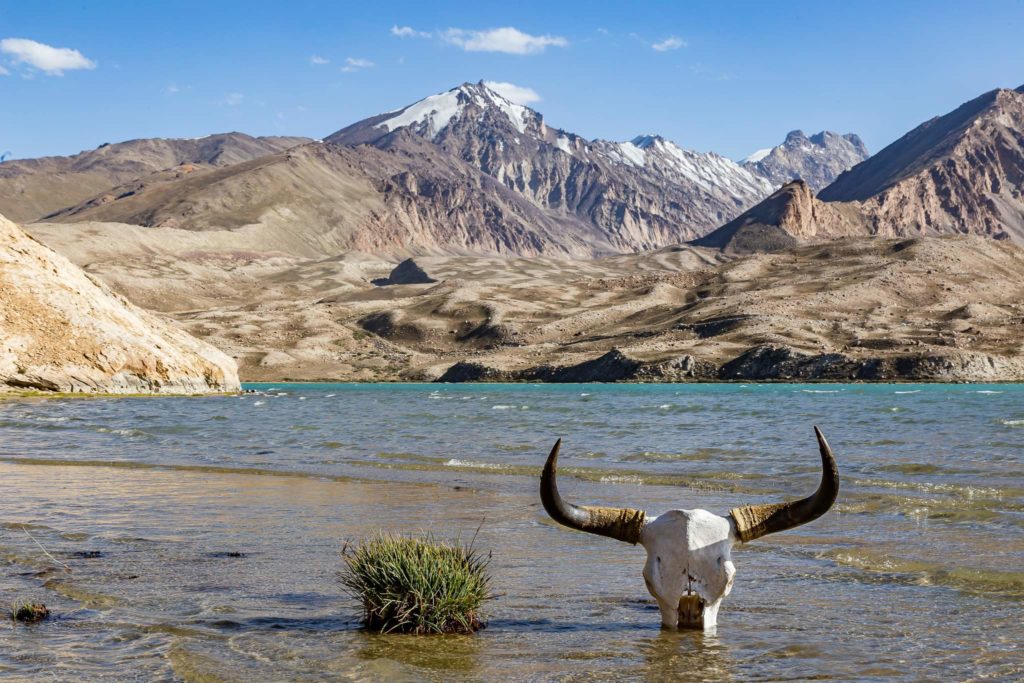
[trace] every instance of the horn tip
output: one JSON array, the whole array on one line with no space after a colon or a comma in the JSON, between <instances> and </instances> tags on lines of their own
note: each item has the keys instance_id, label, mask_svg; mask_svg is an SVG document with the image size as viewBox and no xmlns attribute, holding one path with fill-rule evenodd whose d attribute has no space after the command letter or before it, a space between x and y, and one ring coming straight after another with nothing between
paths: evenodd
<instances>
[{"instance_id":1,"label":"horn tip","mask_svg":"<svg viewBox=\"0 0 1024 683\"><path fill-rule=\"evenodd\" d=\"M819 427L815 425L814 430L816 437L820 445L824 447L828 447L827 441L823 433Z\"/></svg>"},{"instance_id":2,"label":"horn tip","mask_svg":"<svg viewBox=\"0 0 1024 683\"><path fill-rule=\"evenodd\" d=\"M558 438L549 453L545 467L545 469L553 469L558 457L562 440L561 438Z\"/></svg>"}]
</instances>

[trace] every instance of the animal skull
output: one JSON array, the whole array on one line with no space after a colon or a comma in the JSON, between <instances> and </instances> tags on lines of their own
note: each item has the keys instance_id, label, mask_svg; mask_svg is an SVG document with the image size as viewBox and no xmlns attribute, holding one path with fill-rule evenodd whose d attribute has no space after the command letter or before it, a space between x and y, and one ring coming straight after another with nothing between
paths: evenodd
<instances>
[{"instance_id":1,"label":"animal skull","mask_svg":"<svg viewBox=\"0 0 1024 683\"><path fill-rule=\"evenodd\" d=\"M735 573L730 551L735 543L750 541L770 533L786 530L814 520L828 511L836 499L839 487L838 469L830 448L820 430L815 426L823 470L821 482L816 492L807 498L792 502L754 505L735 508L723 517L704 510L672 510L656 517L649 517L641 510L583 506L566 503L559 494L556 481L556 468L561 439L557 441L549 455L541 477L540 496L546 511L557 522L574 529L606 536L634 544L641 543L648 553L643 573L647 588L659 604L663 628L715 628L721 603L731 590Z\"/></svg>"}]
</instances>

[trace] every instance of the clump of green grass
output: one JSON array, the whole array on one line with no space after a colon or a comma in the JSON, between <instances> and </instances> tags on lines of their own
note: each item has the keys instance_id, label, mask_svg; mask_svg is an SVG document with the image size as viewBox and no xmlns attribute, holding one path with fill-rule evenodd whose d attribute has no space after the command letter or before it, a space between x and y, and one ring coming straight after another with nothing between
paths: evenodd
<instances>
[{"instance_id":1,"label":"clump of green grass","mask_svg":"<svg viewBox=\"0 0 1024 683\"><path fill-rule=\"evenodd\" d=\"M45 620L50 616L50 611L42 603L32 603L27 601L14 604L11 609L10 614L10 618L17 621L28 623L33 623Z\"/></svg>"},{"instance_id":2,"label":"clump of green grass","mask_svg":"<svg viewBox=\"0 0 1024 683\"><path fill-rule=\"evenodd\" d=\"M418 538L379 533L355 546L346 545L342 552L344 566L340 575L341 581L351 595L362 603L364 624L368 629L386 633L470 633L484 627L481 610L484 602L490 598L489 556L474 550L471 544L437 542L431 535Z\"/></svg>"}]
</instances>

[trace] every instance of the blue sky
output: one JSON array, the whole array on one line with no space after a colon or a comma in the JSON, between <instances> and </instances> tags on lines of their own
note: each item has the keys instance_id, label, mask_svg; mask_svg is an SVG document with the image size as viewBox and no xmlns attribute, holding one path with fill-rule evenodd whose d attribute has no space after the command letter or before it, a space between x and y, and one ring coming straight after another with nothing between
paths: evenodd
<instances>
[{"instance_id":1,"label":"blue sky","mask_svg":"<svg viewBox=\"0 0 1024 683\"><path fill-rule=\"evenodd\" d=\"M104 143L139 137L191 137L230 130L321 137L364 117L402 106L465 81L496 80L530 88L540 99L531 104L553 125L585 136L621 140L656 132L686 147L738 158L781 141L788 130L857 132L874 152L912 127L987 90L1024 84L1024 2L690 2L357 2L149 2L0 0L0 151L19 157L72 153Z\"/></svg>"}]
</instances>

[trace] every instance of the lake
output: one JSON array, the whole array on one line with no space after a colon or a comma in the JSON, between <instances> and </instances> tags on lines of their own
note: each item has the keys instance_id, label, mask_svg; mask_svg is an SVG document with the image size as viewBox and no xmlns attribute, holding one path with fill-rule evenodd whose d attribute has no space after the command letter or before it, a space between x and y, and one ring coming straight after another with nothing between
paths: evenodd
<instances>
[{"instance_id":1,"label":"lake","mask_svg":"<svg viewBox=\"0 0 1024 683\"><path fill-rule=\"evenodd\" d=\"M1024 385L444 385L256 384L243 396L197 398L18 399L0 402L0 602L28 598L47 603L55 617L41 624L0 626L0 677L30 680L510 680L767 680L1020 679L1024 672ZM536 492L540 469L555 438L564 437L559 469L562 494L572 502L639 507L654 515L671 508L705 508L722 515L736 505L807 495L818 484L819 462L812 426L822 427L839 462L842 486L837 504L823 519L735 548L736 582L713 633L661 631L658 611L641 578L644 549L559 527L546 517ZM488 607L489 627L473 636L413 637L373 635L359 629L358 610L336 581L342 544L381 529L470 539L479 530L475 545L490 552L496 598Z\"/></svg>"}]
</instances>

